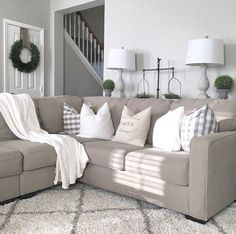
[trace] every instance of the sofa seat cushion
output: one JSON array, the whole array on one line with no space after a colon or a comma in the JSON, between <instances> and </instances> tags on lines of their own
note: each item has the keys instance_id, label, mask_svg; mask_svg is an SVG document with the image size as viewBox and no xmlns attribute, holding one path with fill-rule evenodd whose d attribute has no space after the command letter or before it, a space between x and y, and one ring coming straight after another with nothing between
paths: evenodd
<instances>
[{"instance_id":1,"label":"sofa seat cushion","mask_svg":"<svg viewBox=\"0 0 236 234\"><path fill-rule=\"evenodd\" d=\"M97 138L92 138L82 137L74 135L68 135L75 139L79 142L83 144L86 142L90 142L99 141L99 139Z\"/></svg>"},{"instance_id":2,"label":"sofa seat cushion","mask_svg":"<svg viewBox=\"0 0 236 234\"><path fill-rule=\"evenodd\" d=\"M45 167L51 166L55 166L57 157L56 153L53 147L47 144L36 143L22 140L10 140L12 141L8 141L0 142L0 147L4 146L5 148L12 149L19 152L23 155L23 170L32 170Z\"/></svg>"},{"instance_id":3,"label":"sofa seat cushion","mask_svg":"<svg viewBox=\"0 0 236 234\"><path fill-rule=\"evenodd\" d=\"M127 144L109 141L98 141L94 142L85 142L84 145L89 158L89 163L107 168L118 170L124 170L124 158L126 154L132 151L141 149L141 147L136 146Z\"/></svg>"},{"instance_id":4,"label":"sofa seat cushion","mask_svg":"<svg viewBox=\"0 0 236 234\"><path fill-rule=\"evenodd\" d=\"M163 180L169 183L186 186L189 184L189 153L183 152L184 151L176 152L169 152L159 151L154 148L148 148L142 150L134 151L127 154L125 158L125 171L135 173L146 176L149 176Z\"/></svg>"},{"instance_id":5,"label":"sofa seat cushion","mask_svg":"<svg viewBox=\"0 0 236 234\"><path fill-rule=\"evenodd\" d=\"M6 147L0 147L0 178L12 176L21 174L22 172L22 161L23 157L21 153L15 150L4 148Z\"/></svg>"}]
</instances>

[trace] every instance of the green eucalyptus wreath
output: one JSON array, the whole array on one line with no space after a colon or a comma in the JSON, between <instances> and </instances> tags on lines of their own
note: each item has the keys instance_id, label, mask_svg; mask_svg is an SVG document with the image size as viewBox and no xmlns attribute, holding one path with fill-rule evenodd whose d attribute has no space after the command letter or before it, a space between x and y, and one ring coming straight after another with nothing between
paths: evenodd
<instances>
[{"instance_id":1,"label":"green eucalyptus wreath","mask_svg":"<svg viewBox=\"0 0 236 234\"><path fill-rule=\"evenodd\" d=\"M23 63L20 58L21 50L24 49L23 42L22 40L17 40L19 41L14 42L14 44L12 45L9 57L11 59L13 67L17 69L17 70L21 72L30 73L35 70L38 66L40 62L40 52L35 44L31 43L30 44L30 48L29 50L31 54L31 60L27 63Z\"/></svg>"}]
</instances>

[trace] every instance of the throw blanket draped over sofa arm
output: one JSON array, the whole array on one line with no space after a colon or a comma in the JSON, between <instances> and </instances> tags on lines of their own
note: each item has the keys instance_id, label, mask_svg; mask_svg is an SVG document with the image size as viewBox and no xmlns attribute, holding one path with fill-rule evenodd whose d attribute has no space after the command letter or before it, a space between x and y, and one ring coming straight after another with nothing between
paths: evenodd
<instances>
[{"instance_id":1,"label":"throw blanket draped over sofa arm","mask_svg":"<svg viewBox=\"0 0 236 234\"><path fill-rule=\"evenodd\" d=\"M226 132L202 136L193 139L191 143L189 181L190 190L189 211L190 215L199 219L207 221L212 216L225 207L226 205L235 200L236 194L236 131L232 132Z\"/></svg>"}]
</instances>

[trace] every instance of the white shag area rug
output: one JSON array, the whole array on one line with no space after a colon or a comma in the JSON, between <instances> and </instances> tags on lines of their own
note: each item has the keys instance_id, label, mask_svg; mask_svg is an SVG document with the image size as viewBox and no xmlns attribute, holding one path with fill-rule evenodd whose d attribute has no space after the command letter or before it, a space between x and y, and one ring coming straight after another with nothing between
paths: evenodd
<instances>
[{"instance_id":1,"label":"white shag area rug","mask_svg":"<svg viewBox=\"0 0 236 234\"><path fill-rule=\"evenodd\" d=\"M18 200L0 207L0 234L6 234L73 234L78 233L85 234L151 234L149 233L158 234L220 234L236 234L236 203L231 204L230 206L213 218L205 225L186 220L184 216L176 212L131 198L102 190L85 184L77 183L68 190L62 190L58 187L43 191L31 198L22 200Z\"/></svg>"}]
</instances>

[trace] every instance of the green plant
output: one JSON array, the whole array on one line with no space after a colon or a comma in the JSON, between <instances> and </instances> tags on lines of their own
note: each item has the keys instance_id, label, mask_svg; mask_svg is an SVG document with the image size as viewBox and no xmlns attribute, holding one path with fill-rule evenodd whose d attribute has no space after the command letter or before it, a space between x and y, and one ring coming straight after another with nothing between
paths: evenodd
<instances>
[{"instance_id":1,"label":"green plant","mask_svg":"<svg viewBox=\"0 0 236 234\"><path fill-rule=\"evenodd\" d=\"M230 90L232 89L234 82L232 78L230 76L226 75L222 75L218 77L217 77L214 84L215 84L215 86L217 89Z\"/></svg>"},{"instance_id":2,"label":"green plant","mask_svg":"<svg viewBox=\"0 0 236 234\"><path fill-rule=\"evenodd\" d=\"M170 92L165 94L164 95L166 99L178 99L182 98L178 95Z\"/></svg>"},{"instance_id":3,"label":"green plant","mask_svg":"<svg viewBox=\"0 0 236 234\"><path fill-rule=\"evenodd\" d=\"M14 42L14 44L12 45L9 57L11 59L13 67L17 69L17 70L21 72L30 73L35 70L38 66L40 62L40 52L38 48L35 44L31 43L30 42L30 47L29 51L31 52L31 61L27 63L23 63L20 58L20 54L22 49L24 48L23 45L23 41L21 40L17 40L19 41Z\"/></svg>"},{"instance_id":4,"label":"green plant","mask_svg":"<svg viewBox=\"0 0 236 234\"><path fill-rule=\"evenodd\" d=\"M134 97L139 98L152 98L153 96L154 95L147 94L143 92L138 94Z\"/></svg>"},{"instance_id":5,"label":"green plant","mask_svg":"<svg viewBox=\"0 0 236 234\"><path fill-rule=\"evenodd\" d=\"M113 91L115 87L115 84L113 80L108 79L104 81L103 81L102 85L104 90L108 90Z\"/></svg>"}]
</instances>

